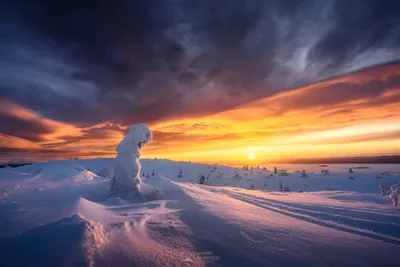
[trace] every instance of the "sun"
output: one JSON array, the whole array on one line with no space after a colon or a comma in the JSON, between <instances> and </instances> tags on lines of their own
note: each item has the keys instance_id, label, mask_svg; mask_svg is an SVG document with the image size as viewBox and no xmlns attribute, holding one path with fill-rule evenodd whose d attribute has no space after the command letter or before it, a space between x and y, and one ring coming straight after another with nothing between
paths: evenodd
<instances>
[{"instance_id":1,"label":"sun","mask_svg":"<svg viewBox=\"0 0 400 267\"><path fill-rule=\"evenodd\" d=\"M254 153L250 153L248 156L248 157L250 160L255 159L255 154Z\"/></svg>"}]
</instances>

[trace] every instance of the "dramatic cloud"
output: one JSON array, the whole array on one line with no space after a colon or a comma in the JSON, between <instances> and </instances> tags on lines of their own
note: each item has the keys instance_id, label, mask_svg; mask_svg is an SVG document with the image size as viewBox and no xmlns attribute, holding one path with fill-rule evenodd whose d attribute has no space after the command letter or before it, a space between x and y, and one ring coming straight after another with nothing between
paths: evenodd
<instances>
[{"instance_id":1,"label":"dramatic cloud","mask_svg":"<svg viewBox=\"0 0 400 267\"><path fill-rule=\"evenodd\" d=\"M346 116L355 120L364 118L360 110L376 108L381 116L398 114L388 107L398 102L399 76L397 63L400 59L400 5L398 1L360 0L356 1L282 0L247 1L233 0L208 0L196 1L174 0L98 1L94 3L78 0L73 0L63 3L47 0L19 0L0 2L0 87L1 113L0 130L2 134L25 140L45 149L81 149L93 146L106 139L104 151L111 153L115 141L130 124L143 122L168 128L158 129L160 141L154 144L154 151L174 135L169 132L173 121L186 120L180 131L192 132L191 140L216 145L218 137L233 141L246 138L243 132L262 134L263 129L230 127L221 113L234 111L236 120L272 117L269 127L295 110L300 114L313 110L320 119L329 118L327 127L342 125ZM37 115L31 117L19 116L9 110L25 110ZM205 138L204 132L207 127L216 127L214 136ZM392 66L380 74L374 73L376 65ZM220 119L211 122L201 119L217 113ZM360 71L365 74L355 74L341 80L329 79ZM304 121L288 118L288 124L299 124ZM253 105L242 112L236 111L248 103ZM316 89L311 85L322 80ZM2 103L13 103L7 109ZM191 138L179 136L180 141Z\"/></svg>"}]
</instances>

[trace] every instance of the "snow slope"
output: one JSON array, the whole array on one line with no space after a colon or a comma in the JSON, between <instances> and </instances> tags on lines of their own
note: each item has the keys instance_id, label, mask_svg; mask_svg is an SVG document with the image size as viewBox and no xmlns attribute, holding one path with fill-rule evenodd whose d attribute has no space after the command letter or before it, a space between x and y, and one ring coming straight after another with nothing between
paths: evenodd
<instances>
[{"instance_id":1,"label":"snow slope","mask_svg":"<svg viewBox=\"0 0 400 267\"><path fill-rule=\"evenodd\" d=\"M396 252L400 251L400 210L392 205L391 199L380 194L380 184L392 185L400 183L400 177L386 173L376 173L355 169L355 173L335 172L323 175L318 172L308 173L308 177L301 177L301 172L290 172L287 177L265 170L246 171L231 167L208 165L162 160L142 160L142 171L143 189L148 201L133 203L116 197L107 198L113 159L95 159L90 160L56 161L0 170L0 266L366 266L393 265L398 263ZM206 176L205 185L198 184L200 174ZM280 192L280 186L288 188L291 192Z\"/></svg>"}]
</instances>

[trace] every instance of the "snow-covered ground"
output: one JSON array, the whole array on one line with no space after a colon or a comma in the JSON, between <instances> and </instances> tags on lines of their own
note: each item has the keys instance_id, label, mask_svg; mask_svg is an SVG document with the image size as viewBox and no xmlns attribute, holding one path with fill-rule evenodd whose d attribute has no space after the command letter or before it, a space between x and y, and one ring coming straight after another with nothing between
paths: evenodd
<instances>
[{"instance_id":1,"label":"snow-covered ground","mask_svg":"<svg viewBox=\"0 0 400 267\"><path fill-rule=\"evenodd\" d=\"M400 247L400 211L388 196L380 194L382 190L391 195L390 186L400 182L400 176L396 175L398 165L390 165L387 172L353 168L354 173L348 173L347 166L336 169L329 166L318 169L307 169L307 165L299 165L298 171L287 168L289 176L281 176L278 165L278 174L273 173L273 164L267 170L257 169L246 171L230 167L158 160L142 160L142 188L149 201L138 203L132 203L116 197L108 198L113 159L95 159L89 160L54 161L15 168L0 169L0 266L221 266L397 266ZM198 184L200 173L205 177L204 185ZM301 177L302 169L306 170L307 177ZM326 175L320 173L322 169L330 170Z\"/></svg>"}]
</instances>

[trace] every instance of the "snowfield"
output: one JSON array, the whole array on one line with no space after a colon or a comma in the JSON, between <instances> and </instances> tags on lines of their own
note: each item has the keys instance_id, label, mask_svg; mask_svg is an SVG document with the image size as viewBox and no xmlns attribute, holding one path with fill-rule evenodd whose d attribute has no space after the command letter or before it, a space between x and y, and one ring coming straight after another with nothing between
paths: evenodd
<instances>
[{"instance_id":1,"label":"snowfield","mask_svg":"<svg viewBox=\"0 0 400 267\"><path fill-rule=\"evenodd\" d=\"M55 161L12 168L0 169L0 266L224 266L393 266L398 264L398 254L400 250L400 211L399 206L400 176L396 175L398 165L384 171L374 172L374 168L369 170L353 168L350 174L347 167L342 170L328 166L310 170L303 164L297 170L277 168L276 174L272 165L267 169L257 168L245 170L231 167L154 159L141 160L142 191L147 201L134 203L117 197L110 197L110 185L114 159L93 159L89 160ZM198 184L202 174L205 184Z\"/></svg>"}]
</instances>

